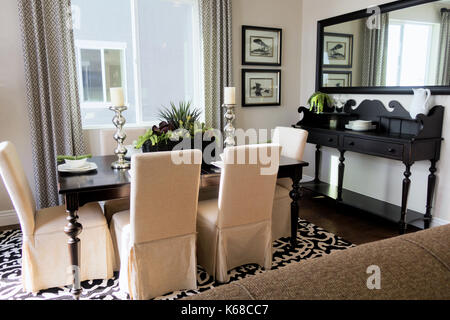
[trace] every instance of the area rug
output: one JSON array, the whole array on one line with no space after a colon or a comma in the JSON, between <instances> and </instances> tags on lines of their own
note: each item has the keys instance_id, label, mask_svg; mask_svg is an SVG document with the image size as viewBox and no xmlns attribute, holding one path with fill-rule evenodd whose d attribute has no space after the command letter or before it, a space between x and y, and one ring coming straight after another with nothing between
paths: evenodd
<instances>
[{"instance_id":1,"label":"area rug","mask_svg":"<svg viewBox=\"0 0 450 320\"><path fill-rule=\"evenodd\" d=\"M21 280L21 249L22 235L20 230L0 231L0 300L11 299L26 300L49 300L72 299L70 292L70 287L64 287L48 289L35 294L26 293L22 291ZM290 250L289 238L283 238L273 243L274 252L272 266L272 270L281 268L289 264L326 255L337 250L344 250L355 246L349 242L331 233L300 218L297 239L299 244L295 250ZM119 300L128 299L128 296L119 290L117 273L114 278L107 280L82 281L83 292L81 299ZM221 285L216 282L198 265L197 279L198 283L198 290L177 291L158 298L156 300L174 300L200 293ZM230 270L231 282L265 272L259 265L250 264Z\"/></svg>"}]
</instances>

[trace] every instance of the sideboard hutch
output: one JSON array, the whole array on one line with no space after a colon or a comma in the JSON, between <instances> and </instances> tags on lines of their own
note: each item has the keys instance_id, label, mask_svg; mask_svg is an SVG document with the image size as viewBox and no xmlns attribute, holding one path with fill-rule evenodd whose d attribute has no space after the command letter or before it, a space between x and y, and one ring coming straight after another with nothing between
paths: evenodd
<instances>
[{"instance_id":1,"label":"sideboard hutch","mask_svg":"<svg viewBox=\"0 0 450 320\"><path fill-rule=\"evenodd\" d=\"M383 217L399 223L399 233L405 233L408 224L414 225L421 228L429 228L432 218L432 204L436 182L436 165L440 157L444 107L438 106L433 107L427 116L420 114L414 120L399 102L393 101L389 104L391 111L387 110L383 103L377 100L365 100L356 108L355 100L349 100L342 110L317 114L304 107L298 109L303 118L294 126L309 131L308 142L316 145L315 162L315 181L308 183L302 184L302 188L308 189L316 193L335 199L339 202ZM343 188L346 152L353 152L402 161L405 167L402 189L401 207L354 192ZM426 212L422 213L407 209L408 198L411 181L411 167L416 161L430 161L430 173L428 177ZM333 186L320 180L321 146L337 149L340 153L338 173L338 186ZM359 132L345 129L345 124L355 119L370 120L376 127L374 131ZM330 119L335 119L336 128L330 128Z\"/></svg>"}]
</instances>

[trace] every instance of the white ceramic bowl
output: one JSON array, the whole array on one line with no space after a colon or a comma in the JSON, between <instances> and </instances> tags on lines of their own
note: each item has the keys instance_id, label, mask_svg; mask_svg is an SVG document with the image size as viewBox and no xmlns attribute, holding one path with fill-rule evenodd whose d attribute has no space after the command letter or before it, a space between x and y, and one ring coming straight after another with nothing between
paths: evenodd
<instances>
[{"instance_id":1,"label":"white ceramic bowl","mask_svg":"<svg viewBox=\"0 0 450 320\"><path fill-rule=\"evenodd\" d=\"M69 167L75 169L83 167L86 165L88 159L86 158L78 160L70 160L66 159L65 162Z\"/></svg>"}]
</instances>

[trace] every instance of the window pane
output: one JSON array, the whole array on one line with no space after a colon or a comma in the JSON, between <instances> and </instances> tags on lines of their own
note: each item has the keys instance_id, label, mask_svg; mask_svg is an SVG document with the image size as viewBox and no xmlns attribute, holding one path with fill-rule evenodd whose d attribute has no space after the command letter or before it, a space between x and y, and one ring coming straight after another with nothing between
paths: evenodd
<instances>
[{"instance_id":1,"label":"window pane","mask_svg":"<svg viewBox=\"0 0 450 320\"><path fill-rule=\"evenodd\" d=\"M105 59L105 69L106 87L107 101L111 101L110 92L110 88L119 87L125 87L125 86L122 80L122 65L123 67L122 58L122 54L121 50L113 50L107 49L104 51Z\"/></svg>"},{"instance_id":2,"label":"window pane","mask_svg":"<svg viewBox=\"0 0 450 320\"><path fill-rule=\"evenodd\" d=\"M106 100L110 100L109 87L120 86L124 87L126 99L128 104L128 110L124 114L127 124L136 123L136 108L134 78L132 15L131 4L131 0L71 0L72 5L77 7L77 12L79 12L79 24L74 26L74 37L78 47L83 48L86 44L88 48L105 49L105 74ZM101 102L91 103L87 106L82 104L82 118L83 126L87 126L108 125L113 126L111 121L114 114L106 108L107 104L102 97ZM122 60L122 68L117 72L118 60ZM120 51L123 54L118 58ZM122 47L126 49L117 49Z\"/></svg>"},{"instance_id":3,"label":"window pane","mask_svg":"<svg viewBox=\"0 0 450 320\"><path fill-rule=\"evenodd\" d=\"M399 60L400 62L401 44L401 25L390 24L389 27L388 60L387 65L387 77L386 82L387 86L397 86L399 85L398 81L399 79L400 65Z\"/></svg>"},{"instance_id":4,"label":"window pane","mask_svg":"<svg viewBox=\"0 0 450 320\"><path fill-rule=\"evenodd\" d=\"M82 49L80 53L81 57L81 67L83 90L83 100L86 102L99 102L103 101L103 85L102 78L101 55L101 50Z\"/></svg>"},{"instance_id":5,"label":"window pane","mask_svg":"<svg viewBox=\"0 0 450 320\"><path fill-rule=\"evenodd\" d=\"M196 68L194 56L193 13L193 1L179 1L154 0L150 1L138 1L139 27L140 64L142 107L143 121L153 121L158 120L157 112L162 105L168 106L171 100L177 104L180 100L194 100L195 72Z\"/></svg>"},{"instance_id":6,"label":"window pane","mask_svg":"<svg viewBox=\"0 0 450 320\"><path fill-rule=\"evenodd\" d=\"M402 70L400 84L402 86L422 86L426 81L427 60L429 48L429 36L431 27L426 25L409 24L405 24L404 29L402 61Z\"/></svg>"}]
</instances>

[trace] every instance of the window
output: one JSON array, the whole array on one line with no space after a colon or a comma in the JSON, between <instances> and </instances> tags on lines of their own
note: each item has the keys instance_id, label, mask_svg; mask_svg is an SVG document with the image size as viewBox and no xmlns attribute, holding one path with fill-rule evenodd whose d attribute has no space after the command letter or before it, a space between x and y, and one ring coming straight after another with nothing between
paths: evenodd
<instances>
[{"instance_id":1,"label":"window","mask_svg":"<svg viewBox=\"0 0 450 320\"><path fill-rule=\"evenodd\" d=\"M112 112L107 109L110 99L109 88L114 87L124 87L128 109L124 114L128 124L151 126L158 121L158 111L161 106L168 106L171 101L176 103L183 100L190 101L198 108L202 109L201 51L200 46L197 0L71 0L79 18L74 26L74 34L77 53L77 61L83 128L93 128L111 126Z\"/></svg>"},{"instance_id":2,"label":"window","mask_svg":"<svg viewBox=\"0 0 450 320\"><path fill-rule=\"evenodd\" d=\"M439 45L437 35L439 31L435 25L428 23L421 23L395 20L391 20L389 25L388 54L386 80L387 86L422 86L424 84L434 85L436 75L432 71L437 69L433 67L437 62L432 58L438 56L432 52L437 50Z\"/></svg>"},{"instance_id":3,"label":"window","mask_svg":"<svg viewBox=\"0 0 450 320\"><path fill-rule=\"evenodd\" d=\"M126 44L102 44L107 47L104 47L100 44L94 42L90 43L86 42L76 42L79 72L80 92L80 98L82 107L89 108L103 108L111 101L110 94L110 88L117 87L123 87L126 93L125 73L126 75L125 56Z\"/></svg>"}]
</instances>

